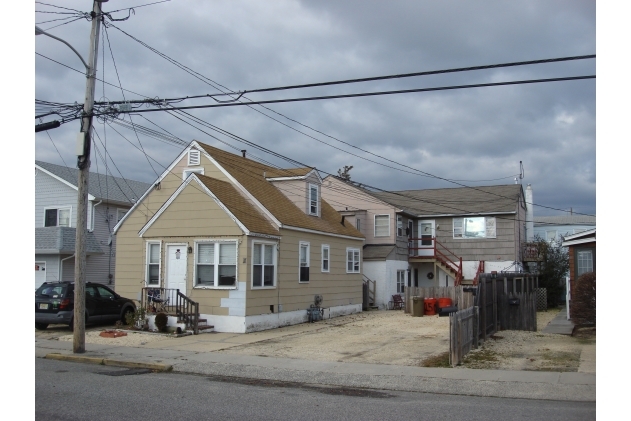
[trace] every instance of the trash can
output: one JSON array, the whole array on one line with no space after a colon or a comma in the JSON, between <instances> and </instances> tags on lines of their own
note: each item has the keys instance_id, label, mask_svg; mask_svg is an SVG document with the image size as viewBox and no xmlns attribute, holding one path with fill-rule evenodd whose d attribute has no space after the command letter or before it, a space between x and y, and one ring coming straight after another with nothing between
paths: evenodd
<instances>
[{"instance_id":1,"label":"trash can","mask_svg":"<svg viewBox=\"0 0 631 421\"><path fill-rule=\"evenodd\" d=\"M436 315L436 311L437 299L433 298L425 298L424 301L424 314L427 315Z\"/></svg>"},{"instance_id":2,"label":"trash can","mask_svg":"<svg viewBox=\"0 0 631 421\"><path fill-rule=\"evenodd\" d=\"M452 305L452 299L447 297L443 298L439 298L438 301L438 308L441 309L445 307L451 307Z\"/></svg>"},{"instance_id":3,"label":"trash can","mask_svg":"<svg viewBox=\"0 0 631 421\"><path fill-rule=\"evenodd\" d=\"M424 312L423 308L424 304L422 298L422 297L417 296L413 296L412 299L412 316L417 317L422 317Z\"/></svg>"}]
</instances>

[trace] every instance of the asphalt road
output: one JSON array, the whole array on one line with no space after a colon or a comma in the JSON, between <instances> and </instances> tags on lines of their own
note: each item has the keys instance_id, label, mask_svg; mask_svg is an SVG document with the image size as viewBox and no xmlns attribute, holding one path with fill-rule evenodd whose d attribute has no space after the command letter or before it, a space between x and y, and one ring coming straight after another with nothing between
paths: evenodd
<instances>
[{"instance_id":1,"label":"asphalt road","mask_svg":"<svg viewBox=\"0 0 631 421\"><path fill-rule=\"evenodd\" d=\"M147 370L131 370L114 367L73 363L35 358L36 378L35 414L37 420L74 420L169 419L274 420L392 420L494 420L543 419L547 421L592 420L596 419L596 406L594 402L564 402L444 395L364 389L329 387L299 383L241 379L218 376L202 376L171 373L154 373Z\"/></svg>"}]
</instances>

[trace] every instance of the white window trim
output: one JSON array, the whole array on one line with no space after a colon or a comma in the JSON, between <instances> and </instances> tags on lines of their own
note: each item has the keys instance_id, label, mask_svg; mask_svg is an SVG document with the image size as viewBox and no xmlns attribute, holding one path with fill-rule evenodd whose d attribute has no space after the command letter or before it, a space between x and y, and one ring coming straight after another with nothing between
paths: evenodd
<instances>
[{"instance_id":1,"label":"white window trim","mask_svg":"<svg viewBox=\"0 0 631 421\"><path fill-rule=\"evenodd\" d=\"M407 278L406 280L407 275L406 270L397 270L397 276L396 283L397 293L399 294L404 293L405 289L407 285ZM399 277L401 273L402 275L402 282L400 282L399 283L400 279ZM402 288L399 287L401 286Z\"/></svg>"},{"instance_id":2,"label":"white window trim","mask_svg":"<svg viewBox=\"0 0 631 421\"><path fill-rule=\"evenodd\" d=\"M116 215L117 223L122 219L129 210L130 209L117 208ZM125 212L122 217L119 217L120 211Z\"/></svg>"},{"instance_id":3,"label":"white window trim","mask_svg":"<svg viewBox=\"0 0 631 421\"><path fill-rule=\"evenodd\" d=\"M461 217L452 219L452 238L459 240L476 240L497 239L497 217L481 216L471 216L469 217ZM464 237L464 218L484 218L485 233L485 237ZM488 235L487 226L487 220L492 219L495 221L494 235ZM455 236L455 224L456 220L462 221L461 228L462 231L461 236Z\"/></svg>"},{"instance_id":4,"label":"white window trim","mask_svg":"<svg viewBox=\"0 0 631 421\"><path fill-rule=\"evenodd\" d=\"M188 152L187 166L193 166L200 165L201 159L201 154L199 150L195 149L190 149Z\"/></svg>"},{"instance_id":5,"label":"white window trim","mask_svg":"<svg viewBox=\"0 0 631 421\"><path fill-rule=\"evenodd\" d=\"M362 232L361 227L361 220L360 218L356 218L356 227L357 231Z\"/></svg>"},{"instance_id":6,"label":"white window trim","mask_svg":"<svg viewBox=\"0 0 631 421\"><path fill-rule=\"evenodd\" d=\"M161 241L146 241L145 266L145 287L154 287L159 288L162 284L161 274L162 264L162 245ZM159 245L158 274L158 284L149 284L149 265L154 263L150 263L150 251L151 245Z\"/></svg>"},{"instance_id":7,"label":"white window trim","mask_svg":"<svg viewBox=\"0 0 631 421\"><path fill-rule=\"evenodd\" d=\"M238 240L214 239L203 239L194 241L193 260L194 270L193 285L193 289L231 290L237 289L239 281L238 274L239 276L239 244ZM236 267L235 274L235 286L203 285L197 285L197 267L198 245L205 243L223 244L232 243L236 244L235 267ZM215 254L214 259L214 275L215 283L218 283L219 257L219 247L216 247L214 251Z\"/></svg>"},{"instance_id":8,"label":"white window trim","mask_svg":"<svg viewBox=\"0 0 631 421\"><path fill-rule=\"evenodd\" d=\"M381 238L390 237L390 215L388 214L375 214L374 217L374 237L377 238ZM386 235L377 235L376 231L377 227L377 226L376 222L378 217L382 217L384 216L388 218L388 234Z\"/></svg>"},{"instance_id":9,"label":"white window trim","mask_svg":"<svg viewBox=\"0 0 631 421\"><path fill-rule=\"evenodd\" d=\"M44 208L43 217L42 227L46 227L46 211L52 209L56 209L57 211L57 221L55 226L59 228L59 210L63 210L68 209L69 211L69 223L68 227L72 227L72 215L72 210L73 210L71 205L67 205L69 206L54 206L46 207Z\"/></svg>"},{"instance_id":10,"label":"white window trim","mask_svg":"<svg viewBox=\"0 0 631 421\"><path fill-rule=\"evenodd\" d=\"M191 173L195 173L199 174L204 175L204 167L199 167L195 168L188 168L184 169L182 174L183 180L187 180L186 179Z\"/></svg>"},{"instance_id":11,"label":"white window trim","mask_svg":"<svg viewBox=\"0 0 631 421\"><path fill-rule=\"evenodd\" d=\"M402 215L397 215L397 236L400 237L404 235L403 232L403 219Z\"/></svg>"},{"instance_id":12,"label":"white window trim","mask_svg":"<svg viewBox=\"0 0 631 421\"><path fill-rule=\"evenodd\" d=\"M321 272L326 273L330 273L331 263L331 259L330 246L327 244L322 244L321 249ZM324 252L325 248L327 251L327 257L328 267L326 270L324 267Z\"/></svg>"},{"instance_id":13,"label":"white window trim","mask_svg":"<svg viewBox=\"0 0 631 421\"><path fill-rule=\"evenodd\" d=\"M302 281L301 282L300 277L301 259L301 253L300 253L303 246L307 246L306 261L306 267L310 268L310 243L305 241L301 241L299 242L298 265L298 279L299 283L303 284L307 284L311 281ZM311 277L310 275L309 278Z\"/></svg>"},{"instance_id":14,"label":"white window trim","mask_svg":"<svg viewBox=\"0 0 631 421\"><path fill-rule=\"evenodd\" d=\"M361 273L361 252L359 248L347 247L346 250L346 255L345 259L346 263L346 273ZM352 262L353 264L353 268L355 267L355 263L359 264L358 265L358 269L356 270L349 271L348 269L348 265L349 261L348 256L349 251L353 251L353 258ZM358 255L357 258L358 258L357 263L354 258L355 257L355 253L356 251Z\"/></svg>"},{"instance_id":15,"label":"white window trim","mask_svg":"<svg viewBox=\"0 0 631 421\"><path fill-rule=\"evenodd\" d=\"M264 289L275 289L277 285L278 270L277 257L278 243L274 242L256 240L252 242L251 255L252 255L250 267L251 271L251 277L250 275L251 283L251 289L261 290ZM273 259L274 274L273 279L273 286L254 286L254 250L254 246L257 244L266 245L270 245L274 246Z\"/></svg>"},{"instance_id":16,"label":"white window trim","mask_svg":"<svg viewBox=\"0 0 631 421\"><path fill-rule=\"evenodd\" d=\"M318 216L320 216L320 186L316 184L312 183L308 183L307 200L307 211L309 215ZM316 189L316 211L314 214L311 210L311 191L312 187Z\"/></svg>"}]
</instances>

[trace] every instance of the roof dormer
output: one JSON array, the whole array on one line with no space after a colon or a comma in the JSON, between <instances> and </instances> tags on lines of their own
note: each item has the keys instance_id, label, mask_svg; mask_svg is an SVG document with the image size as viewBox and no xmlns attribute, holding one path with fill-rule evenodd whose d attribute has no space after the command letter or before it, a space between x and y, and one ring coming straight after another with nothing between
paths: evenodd
<instances>
[{"instance_id":1,"label":"roof dormer","mask_svg":"<svg viewBox=\"0 0 631 421\"><path fill-rule=\"evenodd\" d=\"M312 216L321 217L321 187L322 179L316 169L309 168L300 168L296 169L280 170L278 174L267 174L265 178L308 215Z\"/></svg>"}]
</instances>

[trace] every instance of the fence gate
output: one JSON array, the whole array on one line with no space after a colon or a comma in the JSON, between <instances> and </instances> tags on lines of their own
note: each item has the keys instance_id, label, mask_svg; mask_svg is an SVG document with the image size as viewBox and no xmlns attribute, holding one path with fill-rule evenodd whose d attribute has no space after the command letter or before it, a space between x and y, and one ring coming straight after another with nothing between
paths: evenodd
<instances>
[{"instance_id":1,"label":"fence gate","mask_svg":"<svg viewBox=\"0 0 631 421\"><path fill-rule=\"evenodd\" d=\"M459 365L462 361L464 357L470 350L478 348L479 314L479 308L476 306L455 312L450 314L450 345L449 360L452 367Z\"/></svg>"}]
</instances>

